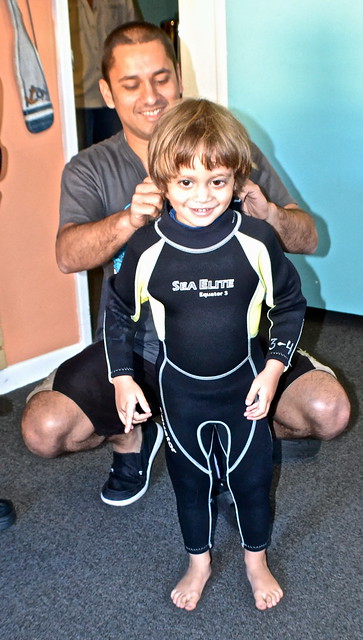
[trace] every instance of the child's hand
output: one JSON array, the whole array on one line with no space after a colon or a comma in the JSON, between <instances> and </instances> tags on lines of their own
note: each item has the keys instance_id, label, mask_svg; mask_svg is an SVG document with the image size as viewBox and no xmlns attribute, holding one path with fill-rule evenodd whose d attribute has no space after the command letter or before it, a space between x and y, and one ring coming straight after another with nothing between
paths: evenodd
<instances>
[{"instance_id":1,"label":"child's hand","mask_svg":"<svg viewBox=\"0 0 363 640\"><path fill-rule=\"evenodd\" d=\"M152 414L147 401L141 389L133 379L131 376L119 376L113 379L113 383L115 388L115 402L119 417L125 427L125 433L127 433L133 429L134 424L139 424L149 419ZM136 409L136 404L139 404L143 413L139 413Z\"/></svg>"},{"instance_id":2,"label":"child's hand","mask_svg":"<svg viewBox=\"0 0 363 640\"><path fill-rule=\"evenodd\" d=\"M276 391L277 385L280 377L284 369L284 365L277 360L269 359L264 369L257 375L252 384L245 400L246 408L244 415L248 420L258 420L267 416L270 406L272 400Z\"/></svg>"}]
</instances>

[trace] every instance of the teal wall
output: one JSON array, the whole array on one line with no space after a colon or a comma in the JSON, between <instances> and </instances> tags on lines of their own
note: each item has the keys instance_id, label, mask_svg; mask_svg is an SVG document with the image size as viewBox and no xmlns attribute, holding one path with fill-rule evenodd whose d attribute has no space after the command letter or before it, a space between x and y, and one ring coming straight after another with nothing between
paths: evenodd
<instances>
[{"instance_id":1,"label":"teal wall","mask_svg":"<svg viewBox=\"0 0 363 640\"><path fill-rule=\"evenodd\" d=\"M147 21L159 25L161 21L170 19L175 17L178 11L178 0L138 0L138 3L144 18Z\"/></svg>"},{"instance_id":2,"label":"teal wall","mask_svg":"<svg viewBox=\"0 0 363 640\"><path fill-rule=\"evenodd\" d=\"M301 2L286 0L244 2L240 0L226 0L229 98L229 106L246 126L255 142L261 147L301 206L314 214L320 237L318 252L312 257L293 256L303 281L303 289L310 306L363 315L363 29L361 0L351 0L347 3L342 0L305 0Z\"/></svg>"}]
</instances>

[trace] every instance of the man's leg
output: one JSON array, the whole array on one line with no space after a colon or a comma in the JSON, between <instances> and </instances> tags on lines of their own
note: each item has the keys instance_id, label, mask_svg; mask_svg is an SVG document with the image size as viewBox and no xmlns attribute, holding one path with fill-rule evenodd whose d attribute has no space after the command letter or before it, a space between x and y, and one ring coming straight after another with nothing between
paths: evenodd
<instances>
[{"instance_id":1,"label":"man's leg","mask_svg":"<svg viewBox=\"0 0 363 640\"><path fill-rule=\"evenodd\" d=\"M347 394L336 378L333 371L299 348L294 355L289 370L282 376L269 413L269 420L274 432L274 461L278 462L310 458L316 455L320 447L319 440L329 440L341 434L347 426L350 418L350 404ZM224 460L220 449L217 445L214 450L217 468L215 487L216 494L227 491Z\"/></svg>"},{"instance_id":2,"label":"man's leg","mask_svg":"<svg viewBox=\"0 0 363 640\"><path fill-rule=\"evenodd\" d=\"M102 435L98 435L95 431L92 423L76 403L65 395L56 391L49 390L39 392L32 396L25 408L22 419L22 433L25 444L32 453L47 458L53 458L66 453L82 451L97 447L107 438ZM108 439L113 442L114 450L120 453L140 452L142 438L141 429L137 428L128 434L121 434L112 436Z\"/></svg>"},{"instance_id":3,"label":"man's leg","mask_svg":"<svg viewBox=\"0 0 363 640\"><path fill-rule=\"evenodd\" d=\"M114 443L113 461L109 476L101 491L101 498L103 502L112 506L127 506L141 497L148 488L153 461L161 445L163 438L163 430L161 426L150 419L140 427L134 428L127 436L131 434L137 435L133 448L125 451L125 442L120 441L120 435L112 436L108 439ZM156 386L155 366L144 360L138 355L134 354L135 381L139 384L148 400L154 417L160 414L160 406L158 392ZM130 446L128 440L126 446Z\"/></svg>"},{"instance_id":4,"label":"man's leg","mask_svg":"<svg viewBox=\"0 0 363 640\"><path fill-rule=\"evenodd\" d=\"M116 410L113 385L108 381L106 361L103 344L99 342L89 346L80 353L65 362L28 396L28 401L23 415L22 426L24 440L31 451L44 457L55 457L63 453L72 452L94 448L107 439L112 442L114 447L113 462L109 479L103 488L101 497L106 503L120 505L129 504L143 495L148 487L152 462L162 442L162 428L150 421L143 431L138 427L128 434L123 434L123 427ZM138 357L139 381L143 385L143 374L145 363ZM150 404L158 414L158 398L152 398ZM153 380L153 366L149 365L152 371L150 375ZM111 491L111 495L104 496Z\"/></svg>"},{"instance_id":5,"label":"man's leg","mask_svg":"<svg viewBox=\"0 0 363 640\"><path fill-rule=\"evenodd\" d=\"M347 427L350 415L350 403L346 393L330 369L319 363L313 358L299 349L286 382L283 380L276 396L273 408L273 425L275 436L282 439L305 438L313 438L319 440L329 440L339 435Z\"/></svg>"},{"instance_id":6,"label":"man's leg","mask_svg":"<svg viewBox=\"0 0 363 640\"><path fill-rule=\"evenodd\" d=\"M25 408L22 419L22 433L25 444L32 453L47 458L53 458L65 453L86 450L96 447L104 441L104 437L96 435L92 423L74 402L66 396L56 391L49 390L36 393L28 402Z\"/></svg>"}]
</instances>

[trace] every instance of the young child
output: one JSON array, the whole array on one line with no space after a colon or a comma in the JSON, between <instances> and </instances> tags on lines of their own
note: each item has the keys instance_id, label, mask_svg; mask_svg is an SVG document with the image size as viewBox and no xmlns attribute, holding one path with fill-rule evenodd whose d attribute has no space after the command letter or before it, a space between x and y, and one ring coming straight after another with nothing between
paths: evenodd
<instances>
[{"instance_id":1,"label":"young child","mask_svg":"<svg viewBox=\"0 0 363 640\"><path fill-rule=\"evenodd\" d=\"M160 345L157 369L165 435L167 465L176 496L179 520L186 550L189 554L189 568L170 595L174 604L187 610L194 610L211 573L211 549L213 544L212 453L213 439L218 439L225 456L228 487L234 502L247 573L258 609L263 610L276 605L284 593L267 566L266 549L269 543L270 523L269 495L272 472L272 441L266 416L282 372L288 367L302 329L305 305L297 272L285 256L271 227L266 223L229 209L235 191L239 191L250 172L249 140L244 129L228 110L206 100L186 99L168 111L155 126L149 145L149 175L173 208L156 221L136 231L129 242L120 272L112 278L105 318L105 341L111 381L114 385L117 409L127 433L137 415L151 416L147 399L133 378L133 339L142 304L149 301ZM264 299L269 307L270 333L268 355L264 357L258 334L261 306Z\"/></svg>"}]
</instances>

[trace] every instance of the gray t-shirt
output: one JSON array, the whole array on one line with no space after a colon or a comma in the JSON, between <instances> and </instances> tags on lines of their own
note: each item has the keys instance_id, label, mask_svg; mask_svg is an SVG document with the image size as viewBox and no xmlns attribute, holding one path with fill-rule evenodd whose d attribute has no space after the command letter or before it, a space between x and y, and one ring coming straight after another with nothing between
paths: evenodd
<instances>
[{"instance_id":1,"label":"gray t-shirt","mask_svg":"<svg viewBox=\"0 0 363 640\"><path fill-rule=\"evenodd\" d=\"M60 227L67 223L81 224L97 221L126 208L131 202L136 186L144 180L147 174L140 159L127 144L123 131L108 139L83 150L71 159L64 169L62 179L60 210ZM253 166L250 179L259 185L268 200L282 207L294 201L277 174L257 146L251 143ZM158 352L158 343L148 307L144 304L135 339L135 351L147 360L154 362ZM96 339L102 339L102 326L106 294L106 281L114 271L113 260L103 265L104 276Z\"/></svg>"},{"instance_id":2,"label":"gray t-shirt","mask_svg":"<svg viewBox=\"0 0 363 640\"><path fill-rule=\"evenodd\" d=\"M284 207L288 204L296 203L296 200L291 195L272 166L259 148L251 140L250 144L253 164L250 178L254 183L258 184L268 201L273 203L280 207Z\"/></svg>"}]
</instances>

